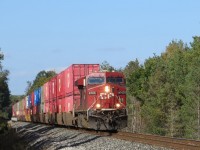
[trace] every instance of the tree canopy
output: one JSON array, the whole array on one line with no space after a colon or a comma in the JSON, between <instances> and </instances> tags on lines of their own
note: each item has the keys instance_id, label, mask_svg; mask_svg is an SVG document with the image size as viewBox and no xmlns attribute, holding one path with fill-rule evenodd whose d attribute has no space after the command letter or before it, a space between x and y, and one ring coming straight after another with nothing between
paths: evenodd
<instances>
[{"instance_id":1,"label":"tree canopy","mask_svg":"<svg viewBox=\"0 0 200 150\"><path fill-rule=\"evenodd\" d=\"M3 67L2 62L4 59L4 55L1 51L1 48L0 51L0 115L1 117L3 113L3 117L8 117L8 115L7 111L9 107L10 103L10 93L8 85L8 78L9 72L8 70L4 70Z\"/></svg>"},{"instance_id":2,"label":"tree canopy","mask_svg":"<svg viewBox=\"0 0 200 150\"><path fill-rule=\"evenodd\" d=\"M158 56L154 55L154 57L146 59L143 65L138 65L137 61L134 62L132 61L128 64L126 68L135 68L130 71L123 70L127 77L127 84L128 90L130 95L134 96L141 104L141 108L140 113L142 120L143 132L146 132L154 134L167 135L174 137L186 137L198 139L200 138L200 75L199 77L200 69L200 37L195 36L197 37L193 37L193 42L190 43L190 48L186 44L181 41L172 41L166 48L165 52Z\"/></svg>"},{"instance_id":3,"label":"tree canopy","mask_svg":"<svg viewBox=\"0 0 200 150\"><path fill-rule=\"evenodd\" d=\"M42 70L44 71L40 71L36 76L33 82L29 81L27 81L27 87L25 91L26 95L30 94L30 93L41 86L57 74L56 73L55 71L48 71Z\"/></svg>"}]
</instances>

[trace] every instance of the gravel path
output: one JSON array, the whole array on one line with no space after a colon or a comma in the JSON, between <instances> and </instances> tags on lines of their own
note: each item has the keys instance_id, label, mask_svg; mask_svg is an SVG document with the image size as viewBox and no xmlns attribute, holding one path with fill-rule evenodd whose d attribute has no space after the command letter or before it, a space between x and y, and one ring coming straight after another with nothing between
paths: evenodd
<instances>
[{"instance_id":1,"label":"gravel path","mask_svg":"<svg viewBox=\"0 0 200 150\"><path fill-rule=\"evenodd\" d=\"M28 145L27 149L44 150L124 150L169 150L166 148L156 147L154 146L143 144L131 142L126 141L122 140L105 137L83 133L76 131L72 131L65 128L57 128L55 127L38 124L34 124L25 122L14 122L13 124L12 122L12 127L16 129L17 132L22 139L28 143Z\"/></svg>"}]
</instances>

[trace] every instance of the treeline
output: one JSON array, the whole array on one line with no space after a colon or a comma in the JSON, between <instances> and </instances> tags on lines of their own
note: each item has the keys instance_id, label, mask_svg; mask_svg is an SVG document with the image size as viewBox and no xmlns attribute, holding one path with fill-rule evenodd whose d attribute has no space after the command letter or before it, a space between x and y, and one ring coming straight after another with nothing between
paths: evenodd
<instances>
[{"instance_id":1,"label":"treeline","mask_svg":"<svg viewBox=\"0 0 200 150\"><path fill-rule=\"evenodd\" d=\"M8 85L8 79L9 71L4 69L2 63L2 62L4 59L4 55L1 51L1 48L0 51L0 118L9 118L11 115L12 114L7 112L11 112L11 108L9 107L10 105L10 93Z\"/></svg>"},{"instance_id":2,"label":"treeline","mask_svg":"<svg viewBox=\"0 0 200 150\"><path fill-rule=\"evenodd\" d=\"M44 71L41 71L38 73L33 81L27 81L27 86L25 91L25 95L27 95L34 91L36 89L40 87L45 83L50 80L50 79L56 75L56 72L54 71L48 71L42 70Z\"/></svg>"},{"instance_id":3,"label":"treeline","mask_svg":"<svg viewBox=\"0 0 200 150\"><path fill-rule=\"evenodd\" d=\"M4 59L4 55L1 51L1 48L0 50L0 140L4 135L4 134L7 130L7 121L11 116L11 106L10 97L10 93L8 85L8 79L9 71L4 69L2 63L2 62Z\"/></svg>"},{"instance_id":4,"label":"treeline","mask_svg":"<svg viewBox=\"0 0 200 150\"><path fill-rule=\"evenodd\" d=\"M129 126L128 130L135 132L140 132L163 135L196 139L200 139L200 37L195 36L189 46L181 41L172 41L166 48L165 52L159 55L154 55L153 57L146 59L142 65L137 59L129 62L125 68L116 69L107 62L105 60L101 65L101 70L110 70L123 71L127 79L127 99L128 105L127 105L129 116ZM19 100L19 96L10 96L8 85L8 71L3 69L2 62L4 55L0 52L0 116L8 116L7 112L11 112L10 108L11 100L15 101ZM40 71L33 82L27 81L28 85L25 92L25 96L38 87L42 85L52 77L57 74L53 71Z\"/></svg>"},{"instance_id":5,"label":"treeline","mask_svg":"<svg viewBox=\"0 0 200 150\"><path fill-rule=\"evenodd\" d=\"M166 47L166 51L159 56L155 55L151 58L146 59L143 65L139 64L138 60L129 62L124 71L127 77L128 99L128 106L131 119L129 126L131 126L133 131L137 132L138 131L154 134L165 135L175 137L180 137L196 139L200 139L200 37L194 37L189 46L181 41L173 41Z\"/></svg>"}]
</instances>

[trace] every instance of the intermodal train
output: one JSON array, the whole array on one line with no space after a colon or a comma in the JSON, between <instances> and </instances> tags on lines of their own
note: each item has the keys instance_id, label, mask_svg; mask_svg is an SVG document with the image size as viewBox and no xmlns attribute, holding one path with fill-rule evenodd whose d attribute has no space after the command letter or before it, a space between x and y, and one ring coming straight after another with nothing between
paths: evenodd
<instances>
[{"instance_id":1,"label":"intermodal train","mask_svg":"<svg viewBox=\"0 0 200 150\"><path fill-rule=\"evenodd\" d=\"M119 72L112 72L100 71L100 64L74 64L69 67L63 71L52 78L42 86L35 90L29 95L28 95L21 100L16 103L12 106L12 120L21 121L41 122L41 123L62 125L78 127L83 128L88 128L98 130L116 130L124 128L127 126L127 121L126 96L126 92L125 79L123 73Z\"/></svg>"}]
</instances>

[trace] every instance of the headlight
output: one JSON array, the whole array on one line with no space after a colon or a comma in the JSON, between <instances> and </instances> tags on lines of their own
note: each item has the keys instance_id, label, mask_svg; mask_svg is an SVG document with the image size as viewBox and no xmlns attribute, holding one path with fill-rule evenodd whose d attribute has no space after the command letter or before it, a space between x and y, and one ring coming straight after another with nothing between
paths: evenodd
<instances>
[{"instance_id":1,"label":"headlight","mask_svg":"<svg viewBox=\"0 0 200 150\"><path fill-rule=\"evenodd\" d=\"M98 104L96 104L96 108L99 109L101 108L101 106L98 102Z\"/></svg>"},{"instance_id":2,"label":"headlight","mask_svg":"<svg viewBox=\"0 0 200 150\"><path fill-rule=\"evenodd\" d=\"M105 92L108 93L110 92L110 87L109 86L105 86Z\"/></svg>"},{"instance_id":3,"label":"headlight","mask_svg":"<svg viewBox=\"0 0 200 150\"><path fill-rule=\"evenodd\" d=\"M121 106L118 102L116 105L117 109L118 108Z\"/></svg>"}]
</instances>

